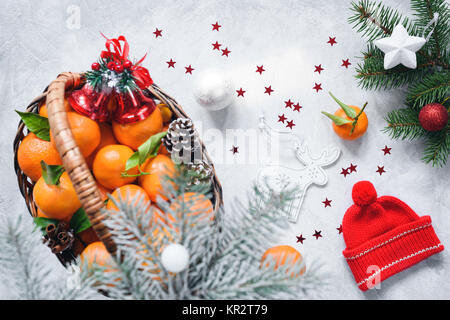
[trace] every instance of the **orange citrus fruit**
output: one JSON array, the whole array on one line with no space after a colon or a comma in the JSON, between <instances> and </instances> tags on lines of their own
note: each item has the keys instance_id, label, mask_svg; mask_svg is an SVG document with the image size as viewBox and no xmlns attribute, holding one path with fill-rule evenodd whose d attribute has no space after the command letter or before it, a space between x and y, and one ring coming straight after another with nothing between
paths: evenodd
<instances>
[{"instance_id":1,"label":"orange citrus fruit","mask_svg":"<svg viewBox=\"0 0 450 320\"><path fill-rule=\"evenodd\" d=\"M172 112L170 108L165 104L163 103L161 103L156 106L160 109L163 121L163 123L167 123L171 120L172 116Z\"/></svg>"},{"instance_id":2,"label":"orange citrus fruit","mask_svg":"<svg viewBox=\"0 0 450 320\"><path fill-rule=\"evenodd\" d=\"M101 135L99 125L94 121L87 117L82 115L75 112L67 112L67 116L70 127L76 143L78 146L82 154L85 158L91 154L95 150L99 144L101 139ZM54 145L54 139L51 132L51 140Z\"/></svg>"},{"instance_id":3,"label":"orange citrus fruit","mask_svg":"<svg viewBox=\"0 0 450 320\"><path fill-rule=\"evenodd\" d=\"M98 182L103 186L111 190L136 181L136 177L124 177L121 175L124 171L127 160L133 155L133 150L127 146L114 144L116 145L109 145L104 147L98 151L93 163L93 173ZM138 173L137 167L128 170L128 174L132 175Z\"/></svg>"},{"instance_id":4,"label":"orange citrus fruit","mask_svg":"<svg viewBox=\"0 0 450 320\"><path fill-rule=\"evenodd\" d=\"M101 134L101 139L99 144L95 150L86 158L86 162L88 165L88 167L92 169L93 162L96 155L99 150L105 146L114 144L118 144L118 142L114 135L110 124L104 123L99 123L99 126Z\"/></svg>"},{"instance_id":5,"label":"orange citrus fruit","mask_svg":"<svg viewBox=\"0 0 450 320\"><path fill-rule=\"evenodd\" d=\"M46 103L43 103L39 109L39 115L40 115L44 117L48 117L48 112L47 108ZM73 110L70 105L67 99L65 97L64 102L64 109L68 112Z\"/></svg>"},{"instance_id":6,"label":"orange citrus fruit","mask_svg":"<svg viewBox=\"0 0 450 320\"><path fill-rule=\"evenodd\" d=\"M106 188L100 184L98 183L97 182L97 186L100 192L102 201L104 201L108 200L108 194L111 193L111 190Z\"/></svg>"},{"instance_id":7,"label":"orange citrus fruit","mask_svg":"<svg viewBox=\"0 0 450 320\"><path fill-rule=\"evenodd\" d=\"M147 192L152 202L156 202L158 196L167 201L167 197L164 195L163 184L163 180L165 176L173 177L175 172L175 166L171 159L164 155L158 155L146 163L144 163L142 170L150 174L139 176L139 183L143 189Z\"/></svg>"},{"instance_id":8,"label":"orange citrus fruit","mask_svg":"<svg viewBox=\"0 0 450 320\"><path fill-rule=\"evenodd\" d=\"M72 215L82 206L80 202L67 172L64 172L61 176L58 185L48 185L42 176L35 185L33 191L33 196L37 207L45 213L49 218L66 221L71 219Z\"/></svg>"},{"instance_id":9,"label":"orange citrus fruit","mask_svg":"<svg viewBox=\"0 0 450 320\"><path fill-rule=\"evenodd\" d=\"M38 180L42 175L41 160L45 161L48 165L61 165L62 163L58 152L50 142L40 139L34 133L29 133L22 141L18 149L17 157L19 166L24 173L34 182Z\"/></svg>"},{"instance_id":10,"label":"orange citrus fruit","mask_svg":"<svg viewBox=\"0 0 450 320\"><path fill-rule=\"evenodd\" d=\"M110 254L107 250L104 244L100 241L95 241L97 242L93 242L86 247L81 254L80 258L83 263L88 265L90 268L94 263L100 266L107 267L111 267L115 264Z\"/></svg>"},{"instance_id":11,"label":"orange citrus fruit","mask_svg":"<svg viewBox=\"0 0 450 320\"><path fill-rule=\"evenodd\" d=\"M268 249L264 254L261 260L261 264L270 256L275 262L275 270L280 266L284 265L287 262L293 266L303 261L301 254L294 248L290 246L286 245L279 245L281 246L276 246ZM305 265L300 271L300 275L304 274L306 270ZM265 264L266 268L269 264L269 261ZM294 276L294 274L291 275Z\"/></svg>"},{"instance_id":12,"label":"orange citrus fruit","mask_svg":"<svg viewBox=\"0 0 450 320\"><path fill-rule=\"evenodd\" d=\"M186 207L186 211L191 215L197 215L201 214L205 216L205 217L209 216L211 220L214 218L213 213L213 206L210 200L205 197L205 195L193 192L187 192L183 194L183 199L181 199L181 196L174 201L169 207L175 212L181 209L181 202L183 201Z\"/></svg>"},{"instance_id":13,"label":"orange citrus fruit","mask_svg":"<svg viewBox=\"0 0 450 320\"><path fill-rule=\"evenodd\" d=\"M159 108L155 108L155 110L145 119L134 123L126 124L121 124L113 121L112 125L115 136L120 143L129 146L135 150L149 138L153 135L162 131L163 125L163 119Z\"/></svg>"},{"instance_id":14,"label":"orange citrus fruit","mask_svg":"<svg viewBox=\"0 0 450 320\"><path fill-rule=\"evenodd\" d=\"M158 150L158 154L162 154L168 156L170 156L170 154L167 149L165 145L162 142ZM163 132L168 130L168 125L169 127L168 123L166 126L165 124L162 130Z\"/></svg>"},{"instance_id":15,"label":"orange citrus fruit","mask_svg":"<svg viewBox=\"0 0 450 320\"><path fill-rule=\"evenodd\" d=\"M37 208L37 217L48 218L49 218L41 209Z\"/></svg>"},{"instance_id":16,"label":"orange citrus fruit","mask_svg":"<svg viewBox=\"0 0 450 320\"><path fill-rule=\"evenodd\" d=\"M136 185L132 184L128 184L120 187L114 190L110 197L118 201L119 199L119 194L122 200L128 200L128 204L136 205L141 202L144 206L148 206L150 204L150 200L147 194L144 189ZM109 199L106 208L109 210L119 210L111 199Z\"/></svg>"},{"instance_id":17,"label":"orange citrus fruit","mask_svg":"<svg viewBox=\"0 0 450 320\"><path fill-rule=\"evenodd\" d=\"M352 127L352 123L349 123L338 126L333 121L332 124L333 128L337 135L343 139L348 140L354 140L362 136L366 131L368 127L368 120L367 116L364 111L359 117L354 130L351 134ZM343 109L339 108L334 114L335 115L344 118L348 120L352 121L355 120L347 116ZM358 115L361 110L360 108L355 106L349 105L349 107L355 110Z\"/></svg>"}]
</instances>

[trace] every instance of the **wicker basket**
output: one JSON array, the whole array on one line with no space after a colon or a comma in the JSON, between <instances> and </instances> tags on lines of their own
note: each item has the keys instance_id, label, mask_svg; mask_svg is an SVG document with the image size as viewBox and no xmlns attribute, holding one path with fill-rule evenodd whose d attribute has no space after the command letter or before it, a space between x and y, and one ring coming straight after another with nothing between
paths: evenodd
<instances>
[{"instance_id":1,"label":"wicker basket","mask_svg":"<svg viewBox=\"0 0 450 320\"><path fill-rule=\"evenodd\" d=\"M40 96L36 97L28 106L26 111L38 113L40 107L46 98L48 113L48 118L57 149L60 155L66 171L69 175L81 203L92 225L94 231L110 253L114 255L116 251L116 246L108 229L102 222L103 218L100 210L104 205L95 181L78 147L75 142L68 123L66 112L64 108L64 92L79 89L85 82L82 74L65 72L59 75ZM14 143L14 164L20 190L29 211L33 217L37 217L37 209L33 197L33 189L34 185L21 170L18 164L17 153L20 143L27 133L24 123L20 120ZM179 104L157 86L154 84L145 91L152 98L165 104L172 110L174 118L184 118L188 117ZM215 173L213 164L202 142L202 158L213 167L213 199L212 199L215 214L223 202L221 185ZM59 260L64 264L73 260L79 253L79 249L73 251L74 246L83 249L86 245L79 236L75 236L75 242L72 247L56 254Z\"/></svg>"}]
</instances>

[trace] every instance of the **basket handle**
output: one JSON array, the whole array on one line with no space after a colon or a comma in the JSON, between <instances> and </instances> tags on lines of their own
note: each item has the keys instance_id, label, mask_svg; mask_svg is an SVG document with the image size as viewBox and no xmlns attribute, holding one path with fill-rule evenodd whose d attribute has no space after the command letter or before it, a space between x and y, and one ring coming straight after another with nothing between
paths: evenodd
<instances>
[{"instance_id":1,"label":"basket handle","mask_svg":"<svg viewBox=\"0 0 450 320\"><path fill-rule=\"evenodd\" d=\"M63 165L71 180L80 201L91 223L94 230L109 252L113 255L115 255L117 248L112 238L110 231L102 222L103 216L100 210L104 205L100 192L94 179L75 141L71 131L67 117L67 113L64 107L64 101L65 91L79 88L84 81L82 74L66 72L61 74L49 85L47 93L46 102L50 127L55 144L62 160Z\"/></svg>"}]
</instances>

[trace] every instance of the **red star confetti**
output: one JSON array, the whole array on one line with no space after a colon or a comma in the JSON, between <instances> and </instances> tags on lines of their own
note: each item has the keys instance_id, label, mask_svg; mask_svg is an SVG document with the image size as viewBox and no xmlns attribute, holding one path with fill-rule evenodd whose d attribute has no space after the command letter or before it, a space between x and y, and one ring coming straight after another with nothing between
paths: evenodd
<instances>
[{"instance_id":1,"label":"red star confetti","mask_svg":"<svg viewBox=\"0 0 450 320\"><path fill-rule=\"evenodd\" d=\"M352 162L348 169L346 170L349 170L349 173L356 172L358 171L356 169L357 165L353 165Z\"/></svg>"},{"instance_id":2,"label":"red star confetti","mask_svg":"<svg viewBox=\"0 0 450 320\"><path fill-rule=\"evenodd\" d=\"M335 44L337 44L336 39L335 41L336 37L329 37L329 41L326 43L328 43L332 46Z\"/></svg>"},{"instance_id":3,"label":"red star confetti","mask_svg":"<svg viewBox=\"0 0 450 320\"><path fill-rule=\"evenodd\" d=\"M265 87L265 92L263 92L269 95L272 95L270 94L274 91L271 87L270 85L269 87Z\"/></svg>"},{"instance_id":4,"label":"red star confetti","mask_svg":"<svg viewBox=\"0 0 450 320\"><path fill-rule=\"evenodd\" d=\"M293 104L293 102L291 102L290 98L289 100L284 102L285 104L285 108L291 108Z\"/></svg>"},{"instance_id":5,"label":"red star confetti","mask_svg":"<svg viewBox=\"0 0 450 320\"><path fill-rule=\"evenodd\" d=\"M384 155L388 154L392 154L390 152L392 148L388 148L386 144L384 149L380 149L384 152Z\"/></svg>"},{"instance_id":6,"label":"red star confetti","mask_svg":"<svg viewBox=\"0 0 450 320\"><path fill-rule=\"evenodd\" d=\"M234 154L238 153L238 148L240 147L232 146L232 149L229 150Z\"/></svg>"},{"instance_id":7,"label":"red star confetti","mask_svg":"<svg viewBox=\"0 0 450 320\"><path fill-rule=\"evenodd\" d=\"M280 115L277 116L279 117L278 122L280 122L284 123L287 119L283 113L280 117Z\"/></svg>"},{"instance_id":8,"label":"red star confetti","mask_svg":"<svg viewBox=\"0 0 450 320\"><path fill-rule=\"evenodd\" d=\"M221 43L220 45L217 40L216 42L212 44L213 48L213 50L220 50Z\"/></svg>"},{"instance_id":9,"label":"red star confetti","mask_svg":"<svg viewBox=\"0 0 450 320\"><path fill-rule=\"evenodd\" d=\"M342 168L342 170L340 174L344 175L345 178L347 174L348 175L349 174L348 169L346 169Z\"/></svg>"},{"instance_id":10,"label":"red star confetti","mask_svg":"<svg viewBox=\"0 0 450 320\"><path fill-rule=\"evenodd\" d=\"M187 66L189 67L185 67L186 71L185 73L188 74L186 73L192 74L192 71L195 70L195 69L190 66L192 65Z\"/></svg>"},{"instance_id":11,"label":"red star confetti","mask_svg":"<svg viewBox=\"0 0 450 320\"><path fill-rule=\"evenodd\" d=\"M387 171L384 170L384 166L380 167L381 166L376 166L379 168L375 171L377 172L381 175L380 176Z\"/></svg>"},{"instance_id":12,"label":"red star confetti","mask_svg":"<svg viewBox=\"0 0 450 320\"><path fill-rule=\"evenodd\" d=\"M241 88L238 90L236 90L238 98L240 96L244 97L244 93L247 92Z\"/></svg>"},{"instance_id":13,"label":"red star confetti","mask_svg":"<svg viewBox=\"0 0 450 320\"><path fill-rule=\"evenodd\" d=\"M156 30L152 33L155 34L155 38L162 37L162 30L159 30L157 27Z\"/></svg>"},{"instance_id":14,"label":"red star confetti","mask_svg":"<svg viewBox=\"0 0 450 320\"><path fill-rule=\"evenodd\" d=\"M331 207L331 204L332 200L329 200L327 197L325 201L322 201L323 204L324 202L324 206L325 208L327 207Z\"/></svg>"},{"instance_id":15,"label":"red star confetti","mask_svg":"<svg viewBox=\"0 0 450 320\"><path fill-rule=\"evenodd\" d=\"M259 66L257 66L257 68L256 72L260 73L261 76L262 72L266 71L265 70L263 67L263 65Z\"/></svg>"},{"instance_id":16,"label":"red star confetti","mask_svg":"<svg viewBox=\"0 0 450 320\"><path fill-rule=\"evenodd\" d=\"M349 59L345 59L347 60L342 60L342 65L340 66L343 66L347 68L348 70L348 66L352 64L349 62Z\"/></svg>"},{"instance_id":17,"label":"red star confetti","mask_svg":"<svg viewBox=\"0 0 450 320\"><path fill-rule=\"evenodd\" d=\"M293 120L289 121L287 121L287 123L286 127L291 129L292 131L292 129L295 125L293 122Z\"/></svg>"},{"instance_id":18,"label":"red star confetti","mask_svg":"<svg viewBox=\"0 0 450 320\"><path fill-rule=\"evenodd\" d=\"M220 26L216 20L216 23L214 24L212 24L212 31L217 30L215 31L219 31L219 29L221 26L221 24Z\"/></svg>"},{"instance_id":19,"label":"red star confetti","mask_svg":"<svg viewBox=\"0 0 450 320\"><path fill-rule=\"evenodd\" d=\"M323 72L324 68L321 67L321 64L317 65L319 66L315 65L314 68L315 66L315 71L313 72L318 72L320 74L322 70Z\"/></svg>"},{"instance_id":20,"label":"red star confetti","mask_svg":"<svg viewBox=\"0 0 450 320\"><path fill-rule=\"evenodd\" d=\"M299 103L296 104L292 106L294 107L293 110L294 111L300 112L300 109L303 107L299 105Z\"/></svg>"},{"instance_id":21,"label":"red star confetti","mask_svg":"<svg viewBox=\"0 0 450 320\"><path fill-rule=\"evenodd\" d=\"M228 58L228 54L232 52L230 51L229 51L227 47L224 49L222 49L222 56L227 56Z\"/></svg>"},{"instance_id":22,"label":"red star confetti","mask_svg":"<svg viewBox=\"0 0 450 320\"><path fill-rule=\"evenodd\" d=\"M343 230L342 228L342 224L337 228L336 229L338 230L338 234L341 234Z\"/></svg>"},{"instance_id":23,"label":"red star confetti","mask_svg":"<svg viewBox=\"0 0 450 320\"><path fill-rule=\"evenodd\" d=\"M316 89L316 93L321 90L322 90L321 83L317 84L316 82L315 85L313 88L315 91Z\"/></svg>"},{"instance_id":24,"label":"red star confetti","mask_svg":"<svg viewBox=\"0 0 450 320\"><path fill-rule=\"evenodd\" d=\"M175 63L177 63L171 59L170 60L170 61L165 62L168 64L168 68L172 68L170 67L174 68L175 67Z\"/></svg>"},{"instance_id":25,"label":"red star confetti","mask_svg":"<svg viewBox=\"0 0 450 320\"><path fill-rule=\"evenodd\" d=\"M321 232L322 231L319 231L315 230L315 233L312 235L317 238L315 239L318 240L318 238L322 237Z\"/></svg>"},{"instance_id":26,"label":"red star confetti","mask_svg":"<svg viewBox=\"0 0 450 320\"><path fill-rule=\"evenodd\" d=\"M303 237L302 234L300 236L296 236L297 240L297 243L301 242L299 243L303 244L303 242L306 238Z\"/></svg>"}]
</instances>

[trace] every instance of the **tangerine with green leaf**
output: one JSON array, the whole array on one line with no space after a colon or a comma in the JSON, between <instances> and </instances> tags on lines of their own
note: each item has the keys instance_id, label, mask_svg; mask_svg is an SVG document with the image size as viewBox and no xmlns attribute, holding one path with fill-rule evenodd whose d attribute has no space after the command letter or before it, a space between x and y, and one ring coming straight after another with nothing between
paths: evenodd
<instances>
[{"instance_id":1,"label":"tangerine with green leaf","mask_svg":"<svg viewBox=\"0 0 450 320\"><path fill-rule=\"evenodd\" d=\"M58 220L69 221L72 216L81 206L80 202L69 176L60 165L49 165L42 161L42 177L38 180L33 189L33 197L38 208L49 218Z\"/></svg>"},{"instance_id":2,"label":"tangerine with green leaf","mask_svg":"<svg viewBox=\"0 0 450 320\"><path fill-rule=\"evenodd\" d=\"M332 98L338 103L341 108L339 109L333 114L327 113L329 112L322 111L323 114L332 120L333 129L337 135L343 139L348 140L354 140L364 135L368 127L368 119L366 114L364 110L367 104L367 101L364 105L361 110L359 107L351 105L347 105L338 100L330 91L329 93Z\"/></svg>"}]
</instances>

